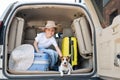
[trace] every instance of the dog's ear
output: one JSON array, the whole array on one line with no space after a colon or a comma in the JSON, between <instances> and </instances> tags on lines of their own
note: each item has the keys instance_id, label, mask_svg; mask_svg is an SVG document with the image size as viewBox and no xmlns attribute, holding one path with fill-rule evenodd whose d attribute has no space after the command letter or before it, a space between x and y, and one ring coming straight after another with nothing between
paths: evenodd
<instances>
[{"instance_id":1,"label":"dog's ear","mask_svg":"<svg viewBox=\"0 0 120 80\"><path fill-rule=\"evenodd\" d=\"M70 60L70 56L67 56L68 60L69 62Z\"/></svg>"},{"instance_id":2,"label":"dog's ear","mask_svg":"<svg viewBox=\"0 0 120 80\"><path fill-rule=\"evenodd\" d=\"M63 56L62 57L61 55L60 60L62 60Z\"/></svg>"},{"instance_id":3,"label":"dog's ear","mask_svg":"<svg viewBox=\"0 0 120 80\"><path fill-rule=\"evenodd\" d=\"M66 56L68 57L69 60L71 56L71 55Z\"/></svg>"},{"instance_id":4,"label":"dog's ear","mask_svg":"<svg viewBox=\"0 0 120 80\"><path fill-rule=\"evenodd\" d=\"M69 59L70 59L70 56L65 56Z\"/></svg>"}]
</instances>

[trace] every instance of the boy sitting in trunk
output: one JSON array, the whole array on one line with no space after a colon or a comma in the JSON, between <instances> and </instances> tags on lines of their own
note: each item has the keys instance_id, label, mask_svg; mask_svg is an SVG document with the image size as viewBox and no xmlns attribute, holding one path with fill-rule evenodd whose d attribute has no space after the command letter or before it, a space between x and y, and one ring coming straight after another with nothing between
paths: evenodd
<instances>
[{"instance_id":1,"label":"boy sitting in trunk","mask_svg":"<svg viewBox=\"0 0 120 80\"><path fill-rule=\"evenodd\" d=\"M52 68L55 64L57 62L58 56L58 54L61 58L62 56L62 54L60 48L59 48L57 43L54 37L55 30L57 29L57 26L56 26L54 21L47 21L47 23L45 27L44 28L44 32L37 34L36 38L35 36L34 46L37 53L43 53L44 55L44 52L49 54L51 58L52 61L51 62L50 67ZM46 49L50 46L53 45L55 47L56 51L55 51L51 49Z\"/></svg>"}]
</instances>

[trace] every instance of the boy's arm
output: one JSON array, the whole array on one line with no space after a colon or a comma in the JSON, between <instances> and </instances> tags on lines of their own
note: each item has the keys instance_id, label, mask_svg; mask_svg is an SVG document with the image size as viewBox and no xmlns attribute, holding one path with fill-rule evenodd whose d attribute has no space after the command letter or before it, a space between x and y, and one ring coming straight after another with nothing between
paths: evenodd
<instances>
[{"instance_id":1,"label":"boy's arm","mask_svg":"<svg viewBox=\"0 0 120 80\"><path fill-rule=\"evenodd\" d=\"M36 41L34 41L34 44L33 44L37 53L39 53L40 52L38 48L38 42Z\"/></svg>"},{"instance_id":2,"label":"boy's arm","mask_svg":"<svg viewBox=\"0 0 120 80\"><path fill-rule=\"evenodd\" d=\"M55 46L55 48L58 53L60 57L62 57L62 53L58 46Z\"/></svg>"}]
</instances>

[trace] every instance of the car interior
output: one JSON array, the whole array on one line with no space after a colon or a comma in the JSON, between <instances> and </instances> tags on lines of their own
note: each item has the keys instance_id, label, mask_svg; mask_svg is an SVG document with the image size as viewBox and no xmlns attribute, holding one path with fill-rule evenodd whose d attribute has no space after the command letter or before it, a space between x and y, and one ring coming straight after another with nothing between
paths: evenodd
<instances>
[{"instance_id":1,"label":"car interior","mask_svg":"<svg viewBox=\"0 0 120 80\"><path fill-rule=\"evenodd\" d=\"M73 69L72 74L78 74L87 73L91 73L94 69L94 63L93 44L93 38L92 31L93 29L92 24L88 15L88 14L84 8L79 6L65 5L49 5L45 4L47 5L24 5L17 8L14 13L12 18L10 19L8 27L8 31L7 36L8 36L7 41L7 52L6 69L9 74L59 74L59 72L57 71L52 70L46 71L28 71L30 70L24 71L17 71L9 70L8 63L9 65L9 58L13 50L17 47L23 44L29 44L33 45L34 40L37 34L43 31L42 30L42 29L45 25L47 20L54 20L59 29L60 30L56 31L55 36L54 36L61 50L62 45L62 41L64 37L69 37L73 36L77 38L77 55L78 63L75 67L74 65L74 71ZM54 49L52 45L50 48Z\"/></svg>"}]
</instances>

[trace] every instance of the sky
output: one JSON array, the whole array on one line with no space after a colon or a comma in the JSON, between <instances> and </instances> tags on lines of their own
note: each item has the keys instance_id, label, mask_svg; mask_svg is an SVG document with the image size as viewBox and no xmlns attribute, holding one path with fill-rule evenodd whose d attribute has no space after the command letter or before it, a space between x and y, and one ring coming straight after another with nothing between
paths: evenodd
<instances>
[{"instance_id":1,"label":"sky","mask_svg":"<svg viewBox=\"0 0 120 80\"><path fill-rule=\"evenodd\" d=\"M0 10L1 8L0 13L0 17L4 11L9 4L15 1L16 0L0 0Z\"/></svg>"},{"instance_id":2,"label":"sky","mask_svg":"<svg viewBox=\"0 0 120 80\"><path fill-rule=\"evenodd\" d=\"M44 1L42 2L48 1L52 1L50 2L54 1L67 2L74 2L74 0L0 0L0 10L1 8L0 12L0 16L1 16L6 8L9 4L14 2L17 1Z\"/></svg>"}]
</instances>

